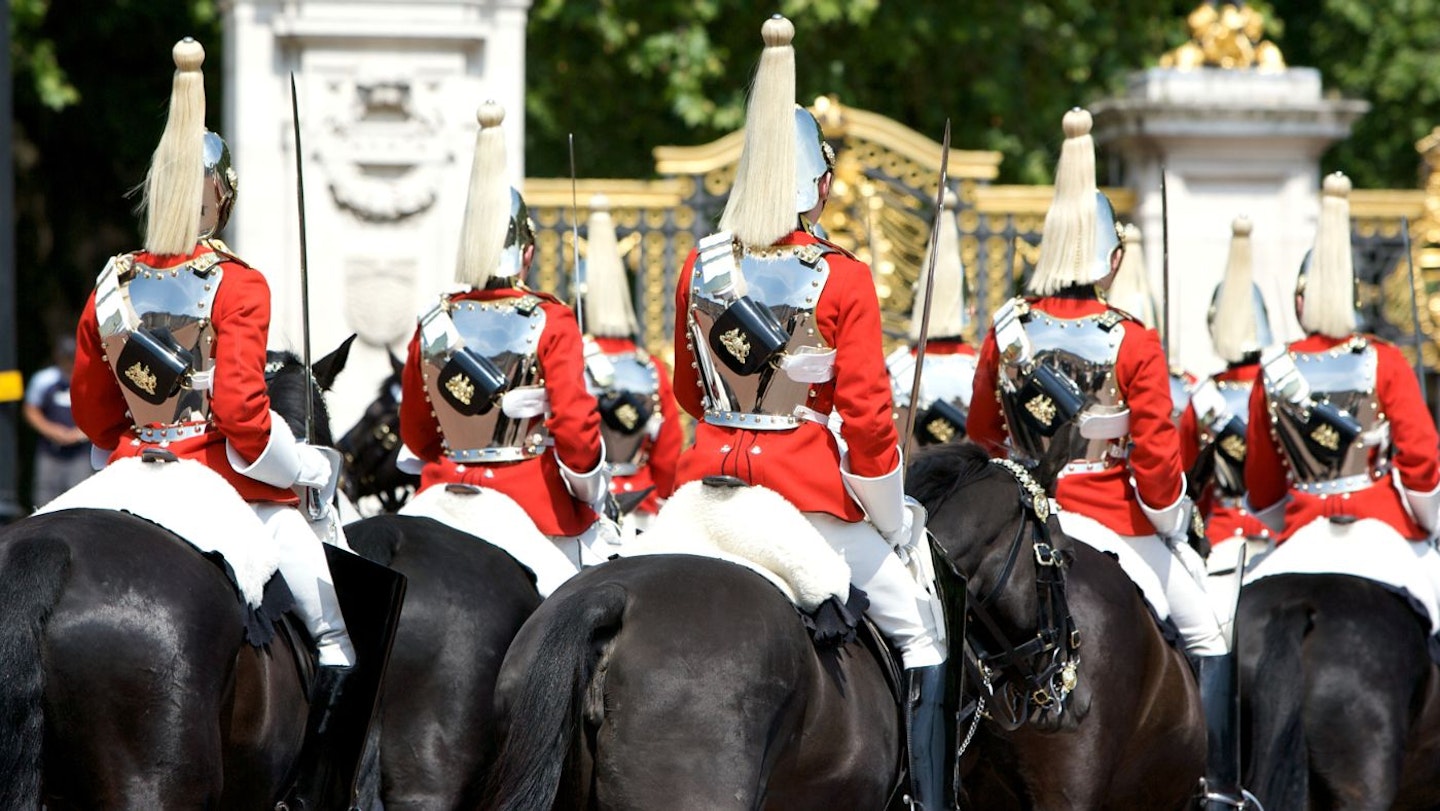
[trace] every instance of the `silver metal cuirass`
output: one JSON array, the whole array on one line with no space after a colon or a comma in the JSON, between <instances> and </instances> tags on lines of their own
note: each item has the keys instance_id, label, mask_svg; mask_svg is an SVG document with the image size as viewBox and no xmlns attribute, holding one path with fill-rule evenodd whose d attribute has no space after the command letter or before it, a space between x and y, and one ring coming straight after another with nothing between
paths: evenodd
<instances>
[{"instance_id":1,"label":"silver metal cuirass","mask_svg":"<svg viewBox=\"0 0 1440 811\"><path fill-rule=\"evenodd\" d=\"M806 406L812 383L798 381L772 363L753 375L741 376L713 355L708 339L712 327L730 303L730 299L706 291L697 266L690 298L689 333L705 393L705 421L712 424L756 430L786 430L802 423L795 409ZM776 246L759 251L746 250L739 263L751 299L768 308L790 337L783 352L794 357L830 349L815 327L814 313L829 276L829 268L825 256L834 249L818 244L790 246Z\"/></svg>"},{"instance_id":2,"label":"silver metal cuirass","mask_svg":"<svg viewBox=\"0 0 1440 811\"><path fill-rule=\"evenodd\" d=\"M1085 441L1080 455L1073 459L1069 469L1100 469L1124 460L1128 445L1128 411L1118 390L1114 370L1126 325L1112 312L1075 319L1057 319L1040 310L1030 310L1023 320L1023 329L1030 344L1034 363L1052 368L1074 382L1082 395L1085 403L1076 418ZM1044 458L1053 438L1036 430L1031 422L1020 417L1022 411L1045 404L1034 402L1046 398L1023 399L1021 395L1025 382L1022 366L1002 362L1000 398L1013 446L1027 457L1038 460ZM1041 422L1060 418L1054 414L1036 414L1030 412ZM1086 430L1085 424L1092 421L1099 428Z\"/></svg>"},{"instance_id":3,"label":"silver metal cuirass","mask_svg":"<svg viewBox=\"0 0 1440 811\"><path fill-rule=\"evenodd\" d=\"M972 397L973 384L978 358L971 354L934 354L927 352L924 362L919 393L919 411L923 414L935 401L947 401L956 407L967 419ZM907 422L914 370L913 360L901 374L892 369L891 386L896 421L900 426ZM940 441L947 442L961 438L943 436L932 431L931 435ZM943 432L953 430L946 421L941 420Z\"/></svg>"},{"instance_id":4,"label":"silver metal cuirass","mask_svg":"<svg viewBox=\"0 0 1440 811\"><path fill-rule=\"evenodd\" d=\"M421 319L421 350L426 392L442 435L445 456L458 463L479 463L516 461L540 456L548 442L548 433L542 418L531 429L531 421L541 415L502 406L502 402L517 394L529 393L544 398L543 380L536 350L547 318L538 298L528 296L481 301L448 298ZM506 377L505 392L486 413L465 416L454 409L440 392L442 372L452 355L462 347L489 361Z\"/></svg>"},{"instance_id":5,"label":"silver metal cuirass","mask_svg":"<svg viewBox=\"0 0 1440 811\"><path fill-rule=\"evenodd\" d=\"M601 420L601 433L605 443L606 461L612 474L618 476L632 476L648 462L648 446L646 440L653 438L659 426L660 420L659 370L647 353L640 350L606 355L613 369L613 384L598 391L592 384L591 393L598 398L609 392L627 392L650 401L651 415L646 424L638 424L639 413L635 408L622 404L616 411L616 418L624 422L629 421L624 430L613 427L605 420Z\"/></svg>"},{"instance_id":6,"label":"silver metal cuirass","mask_svg":"<svg viewBox=\"0 0 1440 811\"><path fill-rule=\"evenodd\" d=\"M212 354L215 332L211 319L213 303L223 278L222 256L207 252L189 263L161 270L134 261L134 254L114 257L97 282L96 307L105 356L119 380L134 428L144 439L172 439L181 437L166 430L180 425L207 422L210 415L210 374L215 363ZM142 387L154 378L141 363L133 363L130 368L120 369L120 355L133 332L142 328L156 334L166 331L188 359L190 369L177 392L159 404L152 404L135 393L124 381L129 380Z\"/></svg>"},{"instance_id":7,"label":"silver metal cuirass","mask_svg":"<svg viewBox=\"0 0 1440 811\"><path fill-rule=\"evenodd\" d=\"M1288 463L1291 480L1302 491L1321 493L1336 493L1360 489L1389 473L1390 447L1388 422L1382 418L1376 395L1378 354L1366 340L1359 339L1323 352L1290 352L1296 370L1309 387L1309 396L1297 402L1278 391L1267 367L1265 378L1267 402L1276 436ZM1338 434L1329 424L1312 418L1313 403L1327 403L1355 420L1361 430L1354 440L1344 447Z\"/></svg>"}]
</instances>

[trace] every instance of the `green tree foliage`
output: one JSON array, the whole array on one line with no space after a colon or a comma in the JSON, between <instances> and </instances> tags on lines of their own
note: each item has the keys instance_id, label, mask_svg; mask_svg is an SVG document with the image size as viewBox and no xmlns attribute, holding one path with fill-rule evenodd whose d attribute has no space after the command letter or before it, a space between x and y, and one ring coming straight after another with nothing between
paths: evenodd
<instances>
[{"instance_id":1,"label":"green tree foliage","mask_svg":"<svg viewBox=\"0 0 1440 811\"><path fill-rule=\"evenodd\" d=\"M888 115L936 138L951 117L956 147L1002 151L1002 182L1048 183L1061 138L1059 122L1065 110L1122 90L1129 72L1153 66L1161 55L1189 37L1184 18L1200 0L904 0L780 0L778 8L796 21L799 98L835 92L842 102ZM759 26L778 4L731 0L601 0L595 3L538 0L531 13L528 59L529 172L540 177L568 174L565 135L575 132L580 174L592 176L648 176L654 171L650 149L661 144L701 144L737 128L743 119L744 93L760 51ZM1269 14L1270 31L1290 64L1319 67L1328 89L1375 105L1348 140L1325 157L1326 168L1345 168L1361 187L1413 187L1418 163L1412 144L1440 122L1440 0L1273 0L1250 3Z\"/></svg>"}]
</instances>

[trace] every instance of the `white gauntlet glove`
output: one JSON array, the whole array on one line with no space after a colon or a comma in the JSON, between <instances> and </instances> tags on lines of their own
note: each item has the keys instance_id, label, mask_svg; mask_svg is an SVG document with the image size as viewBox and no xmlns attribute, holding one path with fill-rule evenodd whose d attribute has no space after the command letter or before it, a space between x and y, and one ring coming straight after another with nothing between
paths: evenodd
<instances>
[{"instance_id":1,"label":"white gauntlet glove","mask_svg":"<svg viewBox=\"0 0 1440 811\"><path fill-rule=\"evenodd\" d=\"M1158 536L1170 543L1185 543L1194 505L1186 494L1186 482L1182 475L1180 491L1181 495L1175 502L1164 508L1152 508L1141 499L1136 488L1136 498L1143 512L1154 528ZM1135 487L1133 477L1130 484Z\"/></svg>"},{"instance_id":2,"label":"white gauntlet glove","mask_svg":"<svg viewBox=\"0 0 1440 811\"><path fill-rule=\"evenodd\" d=\"M341 468L340 454L332 449L298 443L296 450L299 463L299 470L295 483L297 490L303 488L312 492L299 492L311 520L319 520L325 517L334 499Z\"/></svg>"}]
</instances>

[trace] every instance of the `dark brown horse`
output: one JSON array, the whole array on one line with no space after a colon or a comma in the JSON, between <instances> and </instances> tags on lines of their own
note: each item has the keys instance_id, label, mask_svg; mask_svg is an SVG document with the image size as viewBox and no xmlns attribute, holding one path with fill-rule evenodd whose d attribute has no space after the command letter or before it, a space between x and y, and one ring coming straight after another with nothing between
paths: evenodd
<instances>
[{"instance_id":1,"label":"dark brown horse","mask_svg":"<svg viewBox=\"0 0 1440 811\"><path fill-rule=\"evenodd\" d=\"M978 446L940 445L919 454L908 472L907 490L929 509L928 525L945 552L968 579L972 612L988 612L990 623L970 619L967 632L973 648L988 652L994 695L967 677L966 691L986 699L989 718L980 723L961 765L970 809L1182 809L1191 803L1204 768L1206 737L1196 684L1183 655L1166 641L1134 584L1112 558L1060 535L1052 519L1049 539L1035 531L1045 520L1027 507L1033 499L1011 472L991 463ZM1071 617L1080 645L1069 653L1078 660L1075 685L1058 712L1038 706L1024 676L1044 673L1050 661L1063 661L1069 638L1063 615ZM1064 570L1064 609L1055 613L1047 580L1055 578L1057 567L1037 565L1039 560L1067 560ZM1058 672L1041 680L1048 694L1037 703L1053 699ZM1047 542L1056 548L1051 552L1036 547Z\"/></svg>"},{"instance_id":2,"label":"dark brown horse","mask_svg":"<svg viewBox=\"0 0 1440 811\"><path fill-rule=\"evenodd\" d=\"M311 666L309 645L277 623L272 641L258 648L245 640L249 611L222 567L160 526L124 513L96 510L67 510L24 519L0 531L0 737L0 809L201 808L272 809L288 788L304 736L308 705L303 683ZM273 407L292 416L303 411L305 370L293 355L272 355L269 377ZM315 365L322 388L344 364L343 350ZM317 390L316 413L322 442L328 440L324 407Z\"/></svg>"},{"instance_id":3,"label":"dark brown horse","mask_svg":"<svg viewBox=\"0 0 1440 811\"><path fill-rule=\"evenodd\" d=\"M891 801L901 759L899 710L878 660L860 643L818 652L792 603L760 576L730 563L682 554L619 559L582 572L548 598L519 632L503 664L496 699L505 734L488 807L510 811L570 809L882 809Z\"/></svg>"},{"instance_id":4,"label":"dark brown horse","mask_svg":"<svg viewBox=\"0 0 1440 811\"><path fill-rule=\"evenodd\" d=\"M1243 715L1247 732L1245 782L1269 811L1347 810L1360 811L1440 809L1440 673L1427 644L1428 623L1401 596L1373 581L1351 576L1323 574L1286 574L1263 578L1241 589L1238 619Z\"/></svg>"},{"instance_id":5,"label":"dark brown horse","mask_svg":"<svg viewBox=\"0 0 1440 811\"><path fill-rule=\"evenodd\" d=\"M377 396L357 422L335 443L345 459L345 472L341 486L347 498L358 506L362 506L362 499L373 498L384 513L395 513L414 494L419 482L418 476L401 471L396 464L401 446L399 430L400 378L404 364L391 354L392 374L382 382Z\"/></svg>"},{"instance_id":6,"label":"dark brown horse","mask_svg":"<svg viewBox=\"0 0 1440 811\"><path fill-rule=\"evenodd\" d=\"M364 557L402 572L408 579L406 602L393 645L382 698L380 750L380 795L387 811L473 809L480 804L485 778L494 756L496 724L492 701L500 664L515 633L540 603L533 576L506 553L476 537L427 518L384 514L346 526L349 544Z\"/></svg>"}]
</instances>

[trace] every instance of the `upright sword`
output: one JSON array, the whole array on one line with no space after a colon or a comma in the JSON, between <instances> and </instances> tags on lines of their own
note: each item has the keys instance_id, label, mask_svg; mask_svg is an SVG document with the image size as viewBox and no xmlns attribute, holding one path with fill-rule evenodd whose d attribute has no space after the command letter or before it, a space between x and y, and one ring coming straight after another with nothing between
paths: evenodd
<instances>
[{"instance_id":1,"label":"upright sword","mask_svg":"<svg viewBox=\"0 0 1440 811\"><path fill-rule=\"evenodd\" d=\"M315 437L313 408L314 394L314 380L311 372L311 348L306 223L303 171L303 156L300 121L295 76L292 70L290 74L290 81L297 184L300 260L303 361L305 372L305 442L312 445Z\"/></svg>"},{"instance_id":2,"label":"upright sword","mask_svg":"<svg viewBox=\"0 0 1440 811\"><path fill-rule=\"evenodd\" d=\"M584 297L586 289L580 265L578 251L578 185L576 167L573 132L568 134L569 161L572 185L572 249L575 314L579 330L582 336L585 334Z\"/></svg>"},{"instance_id":3,"label":"upright sword","mask_svg":"<svg viewBox=\"0 0 1440 811\"><path fill-rule=\"evenodd\" d=\"M945 216L944 201L948 179L948 155L950 150L951 134L950 121L947 117L943 135L938 189L935 210L935 216L928 242L928 259L926 271L926 286L922 306L920 337L917 347L909 404L904 425L903 452L906 460L910 459L914 420L917 413L922 371L927 347L937 253L936 248L940 218Z\"/></svg>"},{"instance_id":4,"label":"upright sword","mask_svg":"<svg viewBox=\"0 0 1440 811\"><path fill-rule=\"evenodd\" d=\"M1418 314L1418 295L1410 235L1410 226L1408 215L1401 219L1401 231L1404 251L1407 263L1410 293L1410 302L1413 328L1412 337L1416 358L1416 372L1422 395L1428 401L1428 392L1423 354L1423 343L1421 327Z\"/></svg>"}]
</instances>

